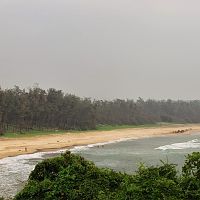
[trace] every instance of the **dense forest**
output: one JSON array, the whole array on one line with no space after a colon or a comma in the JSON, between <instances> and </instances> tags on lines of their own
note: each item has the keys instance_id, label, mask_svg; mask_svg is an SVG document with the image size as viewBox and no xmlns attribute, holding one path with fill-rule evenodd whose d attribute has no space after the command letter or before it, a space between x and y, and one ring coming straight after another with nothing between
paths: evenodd
<instances>
[{"instance_id":1,"label":"dense forest","mask_svg":"<svg viewBox=\"0 0 200 200\"><path fill-rule=\"evenodd\" d=\"M185 163L180 174L177 173L175 165L167 163L164 163L160 166L154 166L148 167L141 165L137 172L133 174L128 174L116 172L110 169L98 168L91 162L86 160L78 155L72 154L68 152L59 157L48 159L36 165L35 169L31 173L28 181L23 190L16 195L14 199L17 200L83 200L160 200L200 200L200 153L196 152L186 157Z\"/></svg>"},{"instance_id":2,"label":"dense forest","mask_svg":"<svg viewBox=\"0 0 200 200\"><path fill-rule=\"evenodd\" d=\"M149 99L145 101L141 98L135 101L133 100L123 100L117 99L112 101L100 100L92 100L89 98L82 98L69 94L65 94L60 90L52 89L44 90L38 87L35 87L27 89L21 89L16 85L13 89L0 89L0 133L9 132L36 130L50 129L73 130L71 129L80 130L95 129L97 125L130 125L151 124L159 122L186 123L200 123L200 100L186 101L161 100L159 101Z\"/></svg>"}]
</instances>

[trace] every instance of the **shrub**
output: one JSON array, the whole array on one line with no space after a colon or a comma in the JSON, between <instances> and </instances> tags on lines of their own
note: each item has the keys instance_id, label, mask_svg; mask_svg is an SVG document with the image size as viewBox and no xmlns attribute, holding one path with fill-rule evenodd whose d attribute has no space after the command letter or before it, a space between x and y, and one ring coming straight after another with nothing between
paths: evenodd
<instances>
[{"instance_id":1,"label":"shrub","mask_svg":"<svg viewBox=\"0 0 200 200\"><path fill-rule=\"evenodd\" d=\"M183 175L181 181L181 185L183 192L183 199L188 200L199 200L200 198L200 152L193 152L193 153L187 156L186 159L185 163L182 169L182 173Z\"/></svg>"},{"instance_id":2,"label":"shrub","mask_svg":"<svg viewBox=\"0 0 200 200\"><path fill-rule=\"evenodd\" d=\"M136 173L132 175L124 174L108 169L97 168L94 163L86 160L78 155L71 154L69 151L59 157L45 160L37 165L34 170L30 175L28 182L24 189L16 195L15 200L145 200L195 200L200 199L200 183L199 179L200 163L200 153L194 153L187 156L185 163L182 176L178 176L175 165L166 163L164 163L160 166L156 166L146 167L142 164Z\"/></svg>"}]
</instances>

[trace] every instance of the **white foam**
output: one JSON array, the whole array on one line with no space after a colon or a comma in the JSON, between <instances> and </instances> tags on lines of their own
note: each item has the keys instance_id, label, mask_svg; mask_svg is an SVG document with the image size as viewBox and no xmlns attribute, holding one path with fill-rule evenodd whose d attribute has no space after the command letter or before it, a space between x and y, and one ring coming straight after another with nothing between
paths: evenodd
<instances>
[{"instance_id":1,"label":"white foam","mask_svg":"<svg viewBox=\"0 0 200 200\"><path fill-rule=\"evenodd\" d=\"M37 153L21 155L13 157L9 157L1 159L0 160L0 194L5 196L11 196L11 197L16 194L18 190L22 187L22 183L26 181L27 180L30 173L34 168L35 166L39 161L40 160L44 159L44 156L50 154L57 154L65 152L66 150L70 150L71 152L76 153L82 151L84 151L97 146L103 146L107 144L110 144L128 140L133 139L131 138L123 138L125 139L121 139L113 141L101 143L85 145L86 146L76 146L70 149L64 148L66 149L61 149L49 152L37 152ZM30 160L34 160L31 163Z\"/></svg>"},{"instance_id":2,"label":"white foam","mask_svg":"<svg viewBox=\"0 0 200 200\"><path fill-rule=\"evenodd\" d=\"M120 139L112 141L99 143L91 144L83 146L76 146L70 149L71 152L74 153L82 151L87 150L90 148L103 146L106 145L120 142L130 140L134 138L123 138L121 139Z\"/></svg>"},{"instance_id":3,"label":"white foam","mask_svg":"<svg viewBox=\"0 0 200 200\"><path fill-rule=\"evenodd\" d=\"M0 160L0 194L4 196L5 197L12 197L21 189L23 185L24 184L21 184L26 182L30 173L34 168L37 163L41 160L42 160L44 155L52 152L38 152L37 153L21 155L13 157L9 157L1 159ZM63 150L59 150L59 151L53 152L51 153L58 153L62 151Z\"/></svg>"},{"instance_id":4,"label":"white foam","mask_svg":"<svg viewBox=\"0 0 200 200\"><path fill-rule=\"evenodd\" d=\"M168 145L161 146L157 148L154 149L161 150L170 150L170 149L174 150L187 149L191 149L200 148L200 141L197 139L195 139L193 140L181 143L176 143Z\"/></svg>"}]
</instances>

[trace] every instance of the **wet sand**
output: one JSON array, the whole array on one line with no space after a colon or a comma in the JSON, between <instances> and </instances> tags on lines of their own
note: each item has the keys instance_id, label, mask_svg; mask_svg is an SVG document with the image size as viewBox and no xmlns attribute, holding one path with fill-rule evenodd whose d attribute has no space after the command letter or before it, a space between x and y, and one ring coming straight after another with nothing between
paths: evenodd
<instances>
[{"instance_id":1,"label":"wet sand","mask_svg":"<svg viewBox=\"0 0 200 200\"><path fill-rule=\"evenodd\" d=\"M93 131L74 133L66 132L68 133L58 134L43 135L39 136L14 138L0 138L0 158L4 158L6 157L32 153L42 151L49 151L53 149L59 149L83 145L107 142L125 139L136 139L148 137L163 136L170 134L191 134L192 132L196 132L200 131L200 125L194 125L190 124L188 125L169 125L160 127L146 128L139 128L121 129L109 131ZM183 133L174 133L180 130L186 130L186 129L190 130Z\"/></svg>"}]
</instances>

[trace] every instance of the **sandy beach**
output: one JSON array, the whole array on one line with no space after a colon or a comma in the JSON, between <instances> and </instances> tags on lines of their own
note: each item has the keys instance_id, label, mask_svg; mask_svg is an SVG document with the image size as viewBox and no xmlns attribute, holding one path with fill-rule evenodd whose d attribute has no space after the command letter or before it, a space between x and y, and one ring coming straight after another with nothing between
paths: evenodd
<instances>
[{"instance_id":1,"label":"sandy beach","mask_svg":"<svg viewBox=\"0 0 200 200\"><path fill-rule=\"evenodd\" d=\"M196 132L200 131L200 125L193 125L177 125L167 126L148 128L139 128L123 129L108 131L92 131L76 133L72 133L68 132L63 134L55 134L39 136L28 137L18 138L0 138L0 158L2 158L24 154L32 153L40 151L49 151L53 149L59 149L82 145L93 144L97 143L108 142L123 139L136 139L148 137L163 136L170 134L191 134L192 132ZM175 131L180 130L186 130L186 129L190 130L183 133L174 133Z\"/></svg>"}]
</instances>

